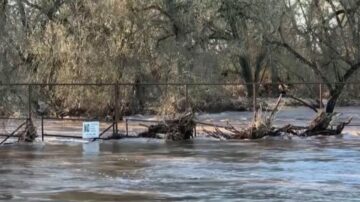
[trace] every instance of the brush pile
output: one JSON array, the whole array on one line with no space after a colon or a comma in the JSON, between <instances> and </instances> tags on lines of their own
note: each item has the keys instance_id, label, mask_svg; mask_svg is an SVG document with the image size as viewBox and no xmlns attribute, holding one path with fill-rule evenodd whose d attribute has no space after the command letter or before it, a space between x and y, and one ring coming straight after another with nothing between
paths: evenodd
<instances>
[{"instance_id":1,"label":"brush pile","mask_svg":"<svg viewBox=\"0 0 360 202\"><path fill-rule=\"evenodd\" d=\"M38 137L36 129L32 121L33 120L27 120L27 121L23 123L15 129L12 133L8 135L0 142L0 146L6 144L7 140L14 137L18 137L18 142L34 142L37 137ZM20 131L23 128L25 129L23 130L24 131ZM19 130L20 132L18 132ZM24 127L25 125L25 128Z\"/></svg>"},{"instance_id":2,"label":"brush pile","mask_svg":"<svg viewBox=\"0 0 360 202\"><path fill-rule=\"evenodd\" d=\"M253 121L250 126L244 129L238 129L230 124L223 128L215 128L215 130L204 130L207 135L211 137L222 139L260 139L264 137L271 136L279 136L285 134L290 134L295 136L306 137L321 135L329 136L340 135L345 127L352 121L352 117L346 122L341 122L334 126L333 124L338 116L338 113L327 113L323 111L319 111L316 116L307 127L296 126L289 124L282 127L278 127L274 126L274 121L280 105L282 98L281 94L276 105L269 116L264 115L261 109L257 111L254 117Z\"/></svg>"},{"instance_id":3,"label":"brush pile","mask_svg":"<svg viewBox=\"0 0 360 202\"><path fill-rule=\"evenodd\" d=\"M180 117L172 120L166 120L161 122L156 125L152 125L148 127L147 131L139 134L138 137L151 138L164 139L176 141L187 140L193 138L196 124L195 123L194 118L194 114L193 113L189 113L179 116Z\"/></svg>"},{"instance_id":4,"label":"brush pile","mask_svg":"<svg viewBox=\"0 0 360 202\"><path fill-rule=\"evenodd\" d=\"M28 142L30 143L35 141L35 140L38 136L36 129L36 128L33 123L32 120L28 120L24 130L19 133L18 136L18 142Z\"/></svg>"}]
</instances>

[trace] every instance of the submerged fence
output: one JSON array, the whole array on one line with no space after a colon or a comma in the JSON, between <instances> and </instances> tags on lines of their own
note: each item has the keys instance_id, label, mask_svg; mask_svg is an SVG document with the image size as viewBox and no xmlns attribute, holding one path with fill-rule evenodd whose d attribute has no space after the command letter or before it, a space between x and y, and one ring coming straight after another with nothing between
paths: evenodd
<instances>
[{"instance_id":1,"label":"submerged fence","mask_svg":"<svg viewBox=\"0 0 360 202\"><path fill-rule=\"evenodd\" d=\"M329 90L325 84L321 82L289 82L287 83L24 83L0 84L0 90L6 91L16 97L6 101L11 103L21 99L22 107L19 114L15 116L11 115L2 114L0 120L10 121L14 128L20 125L18 122L23 121L36 120L43 140L45 136L68 137L78 138L79 136L70 133L66 135L52 134L47 134L45 131L49 121L58 121L63 122L60 126L53 123L53 127L58 127L59 132L67 127L63 123L71 121L103 120L101 137L107 133L119 134L119 127L123 127L127 136L129 133L128 122L147 122L140 119L122 119L123 110L126 105L132 105L128 102L140 102L136 105L145 105L141 102L153 103L159 107L164 107L165 103L164 99L170 99L162 94L172 93L174 99L173 102L178 102L178 99L182 99L182 108L187 108L194 103L193 99L201 94L199 104L201 106L202 99L209 99L217 93L222 94L218 97L213 99L222 99L221 96L225 92L231 97L235 99L246 96L243 92L251 93L251 104L253 113L257 110L259 98L263 98L269 96L270 89L277 89L279 85L283 88L287 87L292 88L300 94L306 94L306 97L319 100L319 107L322 108L322 99L327 98ZM81 105L85 102L91 108L108 107L109 114L99 114L95 116L82 116L81 112L70 117L54 116L49 115L45 113L37 106L40 99L45 103L51 102L45 98L53 96L55 91L62 95L62 99L55 99L51 101L54 106L63 104L60 102L71 102L65 97L76 95L80 98L69 99ZM360 88L360 83L356 82L347 82L350 91L345 93L353 93L352 97L359 100L360 92L355 92ZM8 134L0 134L6 137L17 132L12 129ZM332 83L333 86L341 83ZM8 106L0 106L3 109ZM142 96L141 100L136 100ZM106 116L111 116L107 120ZM81 106L77 107L81 110ZM82 99L81 101L75 99Z\"/></svg>"}]
</instances>

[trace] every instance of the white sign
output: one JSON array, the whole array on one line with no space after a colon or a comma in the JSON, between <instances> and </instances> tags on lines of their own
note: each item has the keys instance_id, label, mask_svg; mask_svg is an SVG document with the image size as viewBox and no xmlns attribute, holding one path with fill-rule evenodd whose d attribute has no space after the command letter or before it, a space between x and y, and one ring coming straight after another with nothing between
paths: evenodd
<instances>
[{"instance_id":1,"label":"white sign","mask_svg":"<svg viewBox=\"0 0 360 202\"><path fill-rule=\"evenodd\" d=\"M82 138L84 139L88 139L99 138L99 134L100 124L99 122L83 122Z\"/></svg>"}]
</instances>

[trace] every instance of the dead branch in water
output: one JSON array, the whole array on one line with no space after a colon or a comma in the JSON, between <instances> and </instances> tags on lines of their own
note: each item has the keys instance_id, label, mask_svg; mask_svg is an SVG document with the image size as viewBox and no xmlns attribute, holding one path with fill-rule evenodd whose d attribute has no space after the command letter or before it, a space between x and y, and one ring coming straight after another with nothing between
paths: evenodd
<instances>
[{"instance_id":1,"label":"dead branch in water","mask_svg":"<svg viewBox=\"0 0 360 202\"><path fill-rule=\"evenodd\" d=\"M2 145L10 138L16 136L17 131L21 129L27 122L24 122L24 123L17 127L12 133L5 137L5 139L0 142L0 145Z\"/></svg>"},{"instance_id":2,"label":"dead branch in water","mask_svg":"<svg viewBox=\"0 0 360 202\"><path fill-rule=\"evenodd\" d=\"M166 120L162 122L155 125L148 126L148 127L147 131L139 134L138 137L153 138L161 139L162 137L158 134L164 134L166 139L169 140L187 140L192 138L193 137L193 133L196 125L194 119L194 115L193 113L189 113L184 115L183 115L176 119L172 120Z\"/></svg>"},{"instance_id":3,"label":"dead branch in water","mask_svg":"<svg viewBox=\"0 0 360 202\"><path fill-rule=\"evenodd\" d=\"M9 138L14 137L18 137L18 142L34 142L37 137L38 137L36 129L32 121L33 120L28 120L22 124L15 129L12 133L7 136L6 137L5 139L0 142L0 145L3 145ZM25 128L23 131L19 132L18 131L25 126Z\"/></svg>"},{"instance_id":4,"label":"dead branch in water","mask_svg":"<svg viewBox=\"0 0 360 202\"><path fill-rule=\"evenodd\" d=\"M262 110L257 111L257 118L250 125L250 126L244 129L238 129L230 124L222 130L216 127L214 131L204 130L207 135L211 137L225 139L259 139L268 136L279 136L283 134L289 134L302 137L306 137L320 135L325 135L330 136L337 135L341 134L345 126L349 125L352 120L352 118L346 122L342 122L338 124L336 128L331 127L331 123L337 115L336 113L327 113L323 111L319 112L315 118L313 119L308 127L304 127L294 126L289 124L283 127L278 128L273 126L273 122L275 118L275 114L279 111L279 107L282 100L282 96L281 94L274 108L268 117L262 115ZM318 111L314 106L312 106L304 101L305 106L307 106L312 109Z\"/></svg>"},{"instance_id":5,"label":"dead branch in water","mask_svg":"<svg viewBox=\"0 0 360 202\"><path fill-rule=\"evenodd\" d=\"M28 120L24 131L22 131L19 135L18 142L34 142L37 137L38 137L37 133L36 128L34 125L32 119Z\"/></svg>"},{"instance_id":6,"label":"dead branch in water","mask_svg":"<svg viewBox=\"0 0 360 202\"><path fill-rule=\"evenodd\" d=\"M315 112L317 113L319 112L317 108L313 105L300 98L296 97L292 95L287 94L286 96L297 101L301 103L305 106L306 106L311 109Z\"/></svg>"}]
</instances>

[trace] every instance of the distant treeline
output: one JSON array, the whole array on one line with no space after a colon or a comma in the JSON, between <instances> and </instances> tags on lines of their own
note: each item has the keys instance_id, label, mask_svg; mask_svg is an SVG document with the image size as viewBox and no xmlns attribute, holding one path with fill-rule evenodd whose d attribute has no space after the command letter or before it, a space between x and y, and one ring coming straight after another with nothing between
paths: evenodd
<instances>
[{"instance_id":1,"label":"distant treeline","mask_svg":"<svg viewBox=\"0 0 360 202\"><path fill-rule=\"evenodd\" d=\"M266 83L319 81L324 83L324 96L330 100L326 110L332 111L339 99L357 98L360 93L359 85L346 86L332 82L358 81L360 62L360 2L356 0L234 0L101 0L0 0L0 82L5 83L28 82L51 83L62 82L91 82L95 83L124 82L138 83L175 82L232 82L249 83L253 82ZM114 110L113 88L103 87L63 87L45 86L33 89L32 101L34 106L45 103L54 115L83 113L105 115ZM164 86L146 86L137 85L120 88L122 113L140 113L146 111L168 113L183 109L183 101L186 95L184 87ZM188 91L192 105L205 110L216 108L223 109L238 108L236 99L240 97L252 97L253 85L243 86L201 86L193 87ZM27 90L21 87L4 87L0 88L0 110L3 115L18 113L25 109ZM290 92L298 96L313 98L319 94L319 86L309 85L286 86ZM256 86L258 95L269 97L279 95L278 85Z\"/></svg>"}]
</instances>

